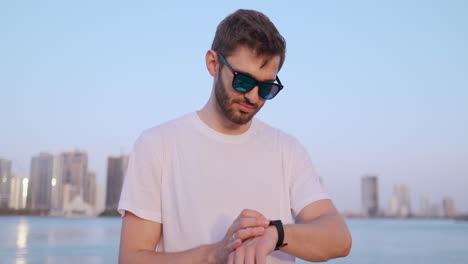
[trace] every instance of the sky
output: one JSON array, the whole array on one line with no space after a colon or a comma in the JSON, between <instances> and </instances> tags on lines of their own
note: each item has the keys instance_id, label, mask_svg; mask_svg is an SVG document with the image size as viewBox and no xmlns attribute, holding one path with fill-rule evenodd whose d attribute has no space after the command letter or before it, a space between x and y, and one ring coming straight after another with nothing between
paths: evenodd
<instances>
[{"instance_id":1,"label":"sky","mask_svg":"<svg viewBox=\"0 0 468 264\"><path fill-rule=\"evenodd\" d=\"M267 102L257 117L299 139L311 155L316 169L339 210L360 210L360 183L363 175L376 174L379 178L380 207L387 208L394 184L410 184L414 209L418 209L421 195L430 195L437 204L445 195L455 199L455 207L468 213L468 47L468 1L439 1L290 1L0 1L0 157L13 160L13 173L29 176L30 158L40 152L58 153L78 149L87 150L89 157L89 167L96 172L99 183L104 184L107 156L130 152L134 141L143 130L203 107L211 93L212 79L206 69L204 57L212 42L217 25L224 17L240 8L257 10L266 13L287 41L286 61L278 75L285 87L274 100Z\"/></svg>"}]
</instances>

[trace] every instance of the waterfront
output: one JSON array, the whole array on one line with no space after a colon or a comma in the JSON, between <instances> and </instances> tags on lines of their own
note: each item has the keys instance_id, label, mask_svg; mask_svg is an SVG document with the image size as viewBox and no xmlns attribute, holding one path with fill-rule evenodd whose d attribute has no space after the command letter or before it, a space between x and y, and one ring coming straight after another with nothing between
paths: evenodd
<instances>
[{"instance_id":1,"label":"waterfront","mask_svg":"<svg viewBox=\"0 0 468 264\"><path fill-rule=\"evenodd\" d=\"M106 218L59 218L37 217L0 217L0 264L48 264L63 263L72 264L76 263L99 264L117 263L117 259L121 221L120 217ZM334 260L327 262L334 264L355 263L359 264L392 263L405 264L409 263L442 264L468 263L468 222L458 222L450 220L373 220L353 219L347 221L353 236L353 248L351 254L347 258Z\"/></svg>"}]
</instances>

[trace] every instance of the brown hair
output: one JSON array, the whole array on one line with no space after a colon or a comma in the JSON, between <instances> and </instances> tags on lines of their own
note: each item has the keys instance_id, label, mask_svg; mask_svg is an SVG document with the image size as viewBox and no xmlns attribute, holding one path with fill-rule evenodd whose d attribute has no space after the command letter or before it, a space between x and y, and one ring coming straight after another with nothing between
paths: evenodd
<instances>
[{"instance_id":1,"label":"brown hair","mask_svg":"<svg viewBox=\"0 0 468 264\"><path fill-rule=\"evenodd\" d=\"M259 11L240 9L225 18L218 26L215 35L211 48L215 51L222 53L226 57L230 56L233 51L239 46L244 45L256 52L257 56L266 56L265 65L273 56L280 55L280 61L279 70L282 66L285 59L286 42L269 18Z\"/></svg>"}]
</instances>

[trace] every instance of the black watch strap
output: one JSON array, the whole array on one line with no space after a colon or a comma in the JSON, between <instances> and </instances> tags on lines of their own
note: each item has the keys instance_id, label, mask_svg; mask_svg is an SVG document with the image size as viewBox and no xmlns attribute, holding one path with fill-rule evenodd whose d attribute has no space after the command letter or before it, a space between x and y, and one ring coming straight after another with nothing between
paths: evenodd
<instances>
[{"instance_id":1,"label":"black watch strap","mask_svg":"<svg viewBox=\"0 0 468 264\"><path fill-rule=\"evenodd\" d=\"M283 243L284 241L284 229L281 220L274 220L269 222L270 227L272 225L276 227L278 234L278 240L276 245L275 250L278 250L287 245L288 245L287 243Z\"/></svg>"}]
</instances>

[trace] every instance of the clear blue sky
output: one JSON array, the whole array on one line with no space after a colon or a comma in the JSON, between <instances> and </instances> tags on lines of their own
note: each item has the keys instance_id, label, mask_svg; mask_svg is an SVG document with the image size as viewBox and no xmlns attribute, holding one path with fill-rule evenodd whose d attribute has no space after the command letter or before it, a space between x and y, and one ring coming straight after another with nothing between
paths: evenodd
<instances>
[{"instance_id":1,"label":"clear blue sky","mask_svg":"<svg viewBox=\"0 0 468 264\"><path fill-rule=\"evenodd\" d=\"M175 1L0 1L0 156L14 161L13 169L17 173L28 175L31 156L43 151L57 153L78 148L87 150L90 157L90 168L96 171L100 182L104 184L107 156L129 151L134 141L142 130L204 106L211 90L212 80L204 65L204 56L211 43L217 25L227 15L239 8L257 9L267 14L287 40L287 56L285 64L279 75L285 87L279 96L265 106L258 117L299 138L310 152L317 171L340 209L348 210L360 208L360 180L363 174L375 173L380 177L381 207L387 207L394 183L411 184L414 207L419 207L419 195L430 194L436 202L446 195L455 198L457 208L468 211L468 78L468 1L392 1L304 1L300 3L265 1L193 1L186 3Z\"/></svg>"}]
</instances>

